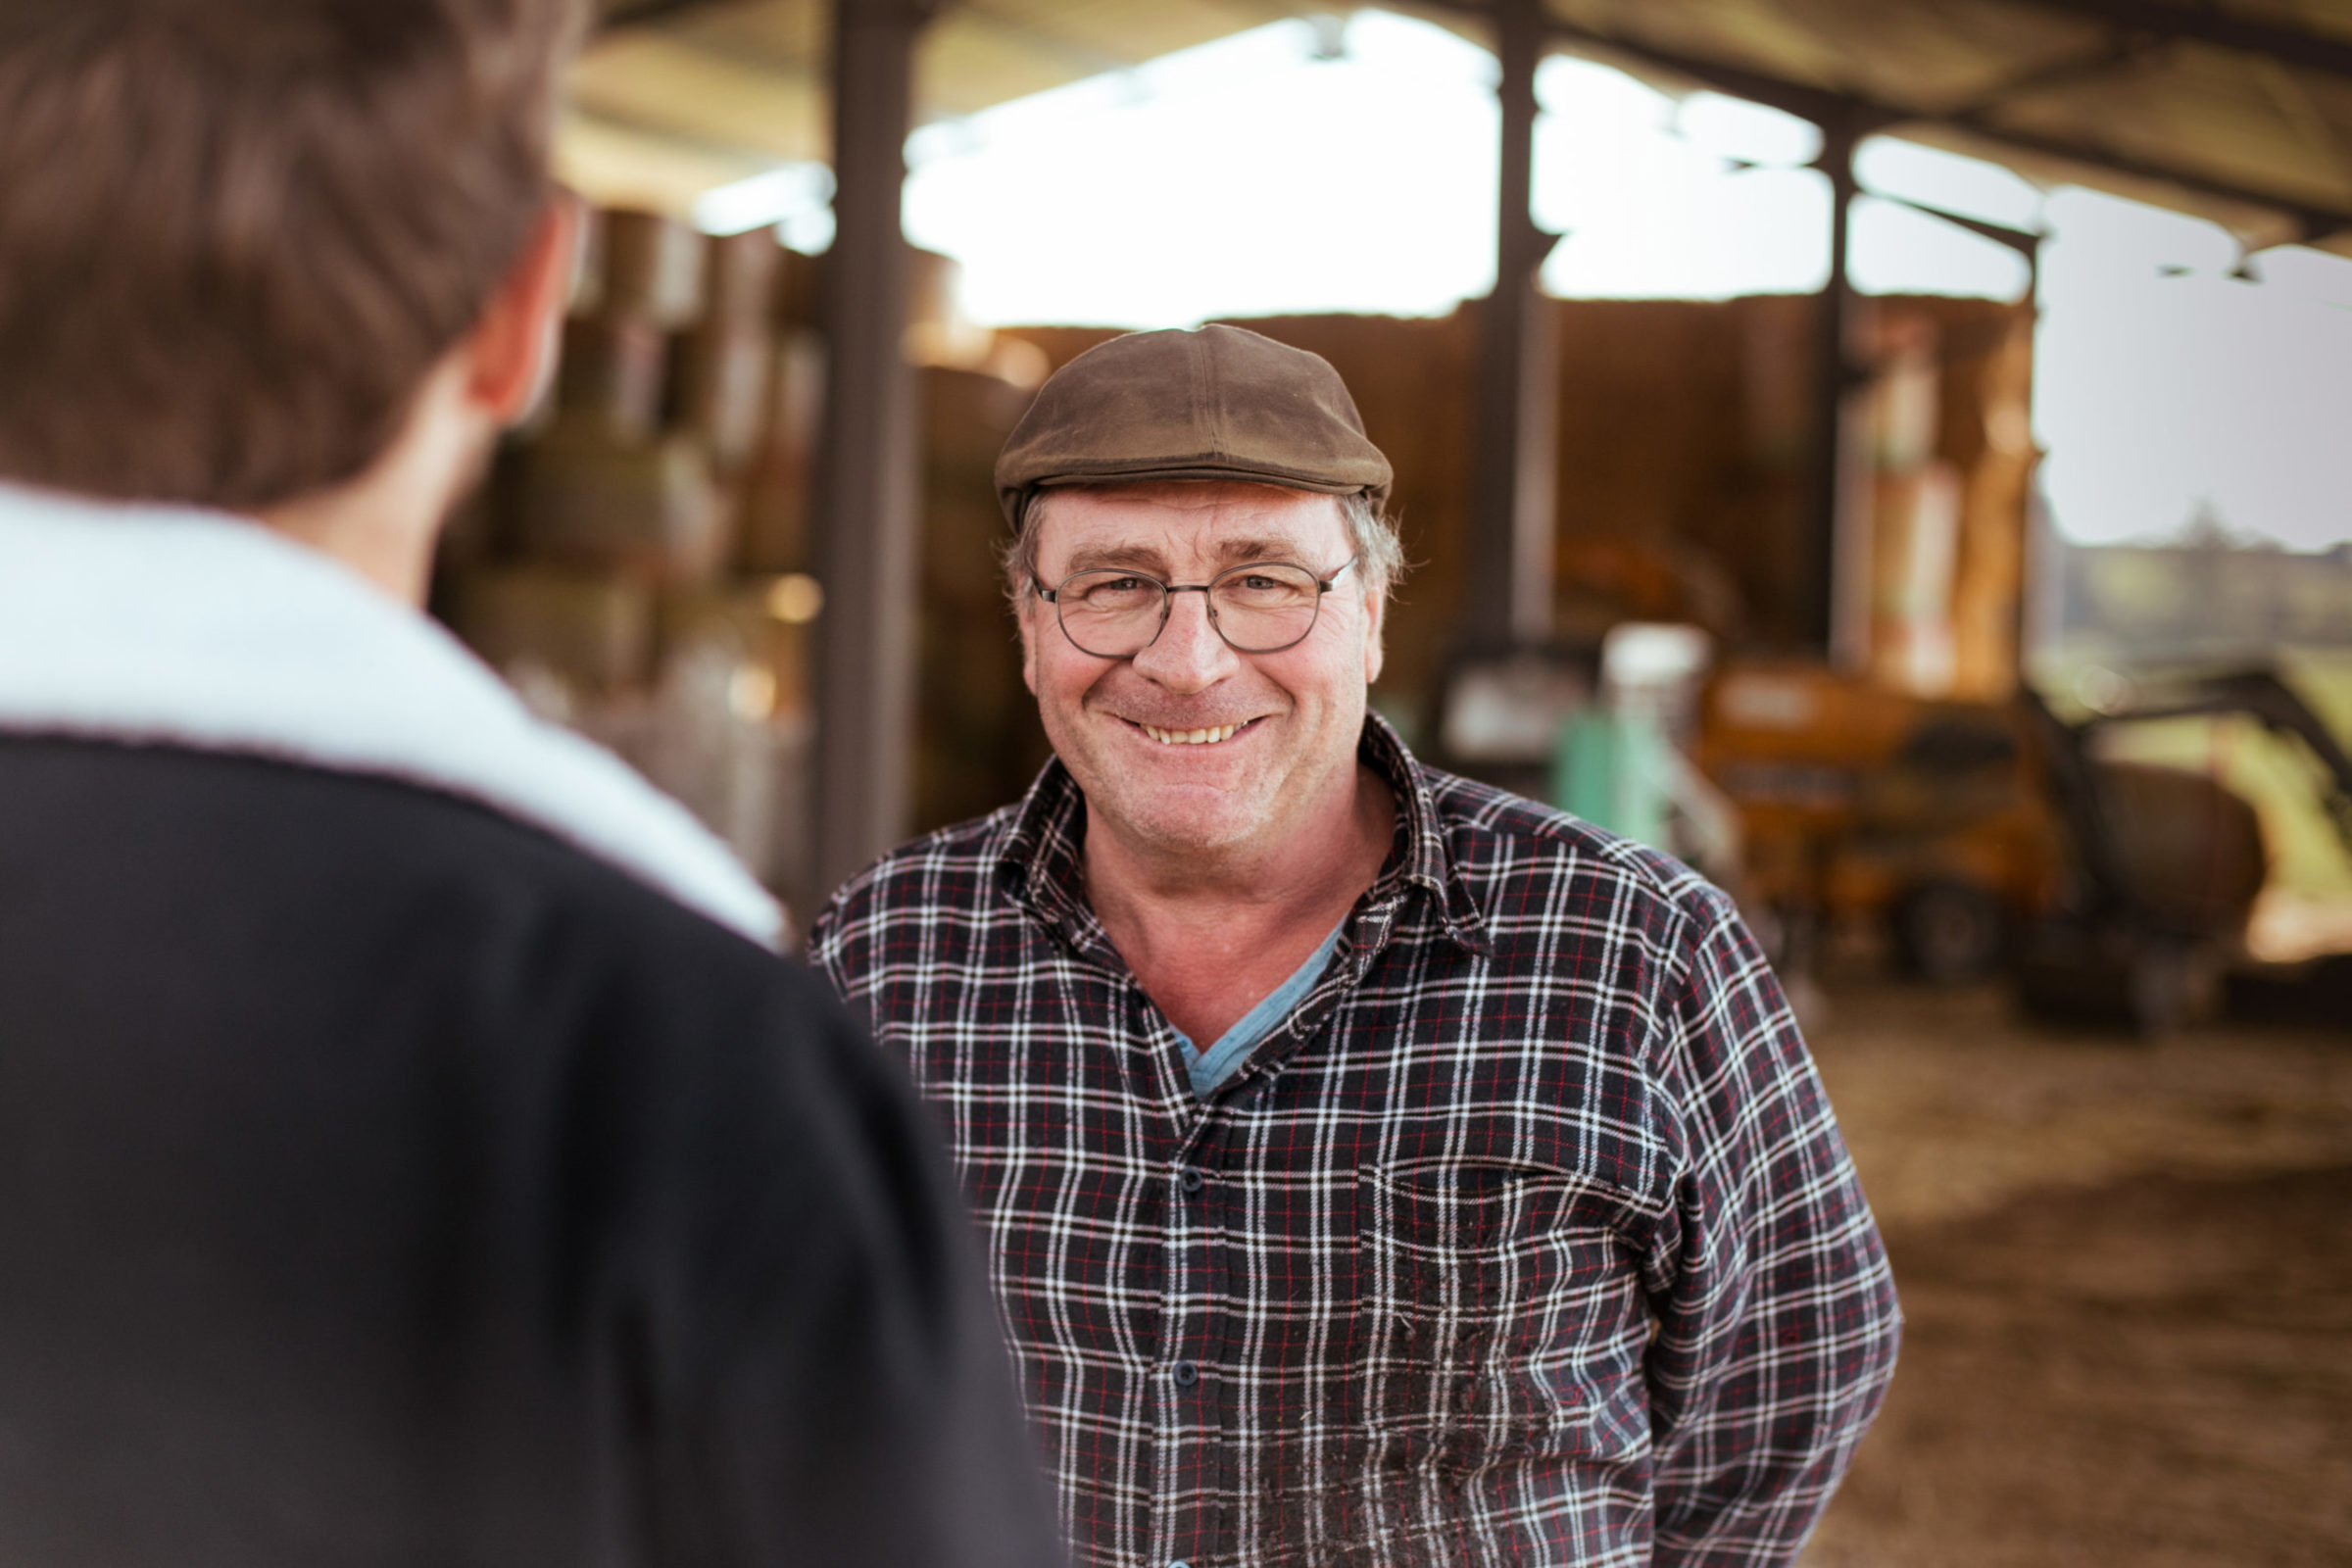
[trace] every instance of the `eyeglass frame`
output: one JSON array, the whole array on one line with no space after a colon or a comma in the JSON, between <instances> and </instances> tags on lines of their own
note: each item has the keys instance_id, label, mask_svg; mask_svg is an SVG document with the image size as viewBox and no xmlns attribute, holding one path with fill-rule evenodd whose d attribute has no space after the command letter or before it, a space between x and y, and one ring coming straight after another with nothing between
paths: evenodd
<instances>
[{"instance_id":1,"label":"eyeglass frame","mask_svg":"<svg viewBox=\"0 0 2352 1568\"><path fill-rule=\"evenodd\" d=\"M1208 623L1229 649L1242 654L1270 654L1288 651L1305 640L1319 621L1322 599L1332 591L1337 579L1360 564L1361 552L1321 577L1301 562L1278 560L1251 561L1223 569L1201 584L1169 583L1138 569L1101 566L1083 568L1068 574L1049 589L1033 569L1029 572L1034 592L1055 609L1056 625L1073 648L1090 658L1119 660L1136 658L1153 646L1165 629L1176 592L1201 591ZM1273 648L1246 649L1234 643L1220 625L1211 592L1217 583L1235 574L1272 566L1292 567L1306 573L1317 589L1313 616L1296 639ZM1078 576L1113 572L1151 582L1163 591L1158 622L1151 638L1133 652L1121 655L1099 654L1080 645L1063 620L1058 595Z\"/></svg>"}]
</instances>

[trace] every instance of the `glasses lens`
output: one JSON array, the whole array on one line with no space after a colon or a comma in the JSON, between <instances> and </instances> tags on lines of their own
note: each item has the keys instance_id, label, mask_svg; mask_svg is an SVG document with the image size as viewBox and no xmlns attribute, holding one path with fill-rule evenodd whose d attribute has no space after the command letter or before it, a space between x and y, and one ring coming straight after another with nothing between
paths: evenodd
<instances>
[{"instance_id":1,"label":"glasses lens","mask_svg":"<svg viewBox=\"0 0 2352 1568\"><path fill-rule=\"evenodd\" d=\"M1231 646L1246 652L1273 652L1289 647L1305 638L1316 620L1321 595L1318 581L1302 567L1285 564L1256 564L1232 569L1213 579L1210 596L1220 629Z\"/></svg>"},{"instance_id":2,"label":"glasses lens","mask_svg":"<svg viewBox=\"0 0 2352 1568\"><path fill-rule=\"evenodd\" d=\"M1100 657L1124 658L1139 652L1152 641L1159 628L1165 592L1156 580L1128 572L1106 570L1079 573L1062 583L1056 593L1057 610L1064 632L1081 651Z\"/></svg>"}]
</instances>

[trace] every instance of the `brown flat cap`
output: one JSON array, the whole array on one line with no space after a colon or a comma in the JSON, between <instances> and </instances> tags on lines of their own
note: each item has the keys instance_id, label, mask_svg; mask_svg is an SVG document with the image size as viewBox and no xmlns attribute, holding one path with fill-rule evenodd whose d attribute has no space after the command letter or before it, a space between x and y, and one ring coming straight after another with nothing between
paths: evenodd
<instances>
[{"instance_id":1,"label":"brown flat cap","mask_svg":"<svg viewBox=\"0 0 2352 1568\"><path fill-rule=\"evenodd\" d=\"M1367 493L1376 507L1383 505L1394 475L1389 462L1366 437L1356 406L1336 370L1323 358L1242 328L1213 324L1199 329L1139 332L1112 339L1079 355L1047 380L998 457L994 479L1006 516L1017 522L1022 495L1039 486L1177 479L1249 481L1330 494Z\"/></svg>"}]
</instances>

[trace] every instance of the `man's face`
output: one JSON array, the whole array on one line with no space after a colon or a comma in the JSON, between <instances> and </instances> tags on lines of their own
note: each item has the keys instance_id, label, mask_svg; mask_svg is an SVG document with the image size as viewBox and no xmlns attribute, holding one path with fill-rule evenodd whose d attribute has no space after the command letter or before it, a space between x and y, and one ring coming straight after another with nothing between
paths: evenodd
<instances>
[{"instance_id":1,"label":"man's face","mask_svg":"<svg viewBox=\"0 0 2352 1568\"><path fill-rule=\"evenodd\" d=\"M1063 636L1054 606L1031 594L1021 616L1025 676L1054 748L1087 796L1090 810L1121 834L1167 851L1230 851L1276 840L1350 794L1368 685L1380 668L1380 606L1367 602L1360 564L1334 583L1306 639L1275 654L1244 654L1228 646L1208 620L1203 593L1175 593L1157 641L1129 659L1111 660L1085 654ZM1333 497L1259 485L1187 482L1062 490L1052 494L1038 543L1037 576L1049 589L1079 569L1124 567L1172 583L1200 584L1231 565L1287 560L1326 579L1354 554L1339 504ZM1193 741L1190 734L1230 727L1224 739Z\"/></svg>"}]
</instances>

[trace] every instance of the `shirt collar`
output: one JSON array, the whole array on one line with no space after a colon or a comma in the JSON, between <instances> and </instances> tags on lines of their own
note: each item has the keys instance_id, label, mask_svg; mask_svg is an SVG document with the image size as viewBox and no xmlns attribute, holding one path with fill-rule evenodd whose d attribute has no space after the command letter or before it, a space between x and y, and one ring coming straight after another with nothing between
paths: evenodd
<instances>
[{"instance_id":1,"label":"shirt collar","mask_svg":"<svg viewBox=\"0 0 2352 1568\"><path fill-rule=\"evenodd\" d=\"M1367 712L1357 755L1390 785L1397 807L1396 834L1388 860L1351 919L1349 946L1356 955L1370 955L1384 946L1415 893L1423 895L1449 938L1471 953L1485 954L1491 946L1484 919L1456 864L1432 790L1432 773L1413 758L1392 726L1376 712ZM1081 854L1086 822L1083 791L1057 758L1050 760L1017 808L1000 839L992 867L999 888L1048 928L1059 931L1076 947L1088 949L1101 931L1085 899Z\"/></svg>"},{"instance_id":2,"label":"shirt collar","mask_svg":"<svg viewBox=\"0 0 2352 1568\"><path fill-rule=\"evenodd\" d=\"M489 669L438 626L328 558L243 518L190 509L102 503L0 483L0 733L70 736L271 758L324 770L389 778L468 800L552 834L743 935L772 946L781 940L781 910L714 836L612 756L534 716Z\"/></svg>"},{"instance_id":3,"label":"shirt collar","mask_svg":"<svg viewBox=\"0 0 2352 1568\"><path fill-rule=\"evenodd\" d=\"M1432 771L1413 758L1392 726L1376 712L1367 712L1358 756L1390 784L1398 808L1396 845L1362 911L1368 918L1388 909L1392 923L1409 889L1424 892L1447 935L1467 951L1484 955L1491 947L1483 914L1455 861L1446 829L1434 798ZM1372 950L1378 943L1358 941L1358 950Z\"/></svg>"}]
</instances>

